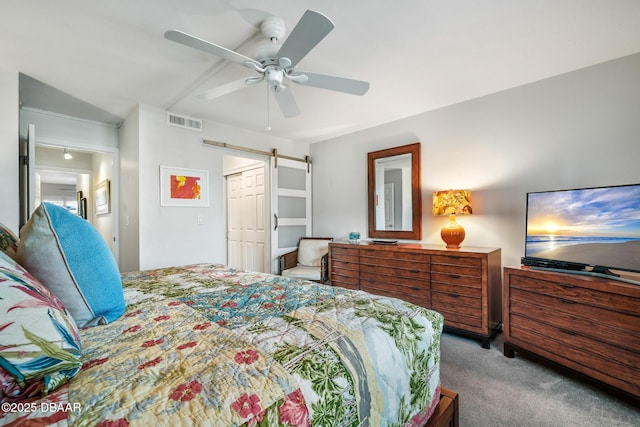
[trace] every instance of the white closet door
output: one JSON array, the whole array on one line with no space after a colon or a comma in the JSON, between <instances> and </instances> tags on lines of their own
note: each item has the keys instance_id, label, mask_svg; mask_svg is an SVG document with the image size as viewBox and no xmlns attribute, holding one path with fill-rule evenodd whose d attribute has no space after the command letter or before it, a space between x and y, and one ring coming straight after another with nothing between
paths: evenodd
<instances>
[{"instance_id":1,"label":"white closet door","mask_svg":"<svg viewBox=\"0 0 640 427\"><path fill-rule=\"evenodd\" d=\"M242 172L237 174L227 176L227 241L228 245L227 254L228 259L227 264L232 267L239 268L243 268L244 261L243 256L244 247L243 226Z\"/></svg>"},{"instance_id":2,"label":"white closet door","mask_svg":"<svg viewBox=\"0 0 640 427\"><path fill-rule=\"evenodd\" d=\"M252 271L265 272L265 214L266 210L265 201L265 171L263 167L243 171L240 173L227 176L227 205L228 265Z\"/></svg>"},{"instance_id":3,"label":"white closet door","mask_svg":"<svg viewBox=\"0 0 640 427\"><path fill-rule=\"evenodd\" d=\"M264 167L263 167L242 172L243 184L243 192L245 220L244 225L244 236L245 246L244 255L245 259L244 268L251 271L265 272L265 208L265 172Z\"/></svg>"}]
</instances>

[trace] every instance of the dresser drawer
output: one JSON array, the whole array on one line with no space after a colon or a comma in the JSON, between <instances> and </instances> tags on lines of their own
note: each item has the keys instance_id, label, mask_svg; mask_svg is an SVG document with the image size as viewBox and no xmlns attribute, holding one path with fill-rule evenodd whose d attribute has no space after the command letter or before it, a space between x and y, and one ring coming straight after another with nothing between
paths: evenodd
<instances>
[{"instance_id":1,"label":"dresser drawer","mask_svg":"<svg viewBox=\"0 0 640 427\"><path fill-rule=\"evenodd\" d=\"M450 307L442 308L436 308L432 300L431 308L443 315L446 327L451 327L466 330L464 331L479 333L486 333L485 329L482 325L482 318L479 316L471 315L467 315L458 311L454 310Z\"/></svg>"},{"instance_id":2,"label":"dresser drawer","mask_svg":"<svg viewBox=\"0 0 640 427\"><path fill-rule=\"evenodd\" d=\"M470 287L477 288L479 291L482 286L482 281L480 277L474 276L470 276L458 274L451 273L447 274L438 272L432 269L431 275L432 281L435 282L434 286L438 284L446 284L451 285L452 290L459 286L464 287Z\"/></svg>"},{"instance_id":3,"label":"dresser drawer","mask_svg":"<svg viewBox=\"0 0 640 427\"><path fill-rule=\"evenodd\" d=\"M337 281L339 281L347 283L351 283L357 287L359 282L359 272L357 271L345 269L341 269L337 270L332 270L330 273L330 280L332 284Z\"/></svg>"},{"instance_id":4,"label":"dresser drawer","mask_svg":"<svg viewBox=\"0 0 640 427\"><path fill-rule=\"evenodd\" d=\"M418 263L430 263L430 255L426 253L418 251L403 251L397 250L391 251L386 248L373 248L369 247L359 253L362 258L375 258L385 260L393 259L392 260L413 262Z\"/></svg>"},{"instance_id":5,"label":"dresser drawer","mask_svg":"<svg viewBox=\"0 0 640 427\"><path fill-rule=\"evenodd\" d=\"M480 281L482 276L482 270L480 267L470 266L460 266L448 264L436 264L432 262L431 265L431 271L440 273L447 274L458 277L466 277Z\"/></svg>"},{"instance_id":6,"label":"dresser drawer","mask_svg":"<svg viewBox=\"0 0 640 427\"><path fill-rule=\"evenodd\" d=\"M417 271L430 272L430 264L427 257L424 256L420 257L415 257L415 259L408 259L400 257L396 257L397 254L389 254L385 257L372 257L370 254L363 252L360 257L359 261L362 266L374 266L378 267L382 266L391 268L392 269L404 269Z\"/></svg>"},{"instance_id":7,"label":"dresser drawer","mask_svg":"<svg viewBox=\"0 0 640 427\"><path fill-rule=\"evenodd\" d=\"M332 247L330 252L332 260L337 260L347 262L359 263L359 252L357 248L352 248Z\"/></svg>"},{"instance_id":8,"label":"dresser drawer","mask_svg":"<svg viewBox=\"0 0 640 427\"><path fill-rule=\"evenodd\" d=\"M369 274L370 275L376 275L389 276L391 281L394 277L418 280L424 280L428 281L430 277L430 274L428 270L424 270L407 265L399 265L394 267L392 266L381 265L361 264L360 267L360 271L361 275Z\"/></svg>"},{"instance_id":9,"label":"dresser drawer","mask_svg":"<svg viewBox=\"0 0 640 427\"><path fill-rule=\"evenodd\" d=\"M480 269L482 265L482 262L480 258L451 255L431 255L431 264L450 265L457 267L455 268L466 267L474 267Z\"/></svg>"},{"instance_id":10,"label":"dresser drawer","mask_svg":"<svg viewBox=\"0 0 640 427\"><path fill-rule=\"evenodd\" d=\"M428 308L430 307L430 292L428 286L428 282L401 278L395 278L389 277L390 280L385 280L385 276L373 275L370 276L363 274L360 281L361 290L375 294L399 298L419 305Z\"/></svg>"},{"instance_id":11,"label":"dresser drawer","mask_svg":"<svg viewBox=\"0 0 640 427\"><path fill-rule=\"evenodd\" d=\"M575 280L572 283L560 281L555 282L535 279L527 276L511 275L509 286L513 289L520 289L541 295L552 296L568 302L573 302L583 305L595 306L614 311L623 311L631 314L640 312L640 299L627 296L621 297L619 294L606 292L598 290L580 286L579 281Z\"/></svg>"},{"instance_id":12,"label":"dresser drawer","mask_svg":"<svg viewBox=\"0 0 640 427\"><path fill-rule=\"evenodd\" d=\"M345 261L339 260L332 258L331 261L330 268L331 272L336 272L340 274L344 274L357 275L360 269L360 265L355 262Z\"/></svg>"},{"instance_id":13,"label":"dresser drawer","mask_svg":"<svg viewBox=\"0 0 640 427\"><path fill-rule=\"evenodd\" d=\"M366 267L387 267L391 269L400 269L425 272L428 273L430 270L430 266L428 262L424 262L396 259L392 257L384 258L374 258L362 256L360 258L360 263L362 270Z\"/></svg>"},{"instance_id":14,"label":"dresser drawer","mask_svg":"<svg viewBox=\"0 0 640 427\"><path fill-rule=\"evenodd\" d=\"M514 314L511 318L511 337L523 342L525 346L530 347L557 355L573 364L574 369L587 373L595 377L601 377L609 380L614 379L618 387L629 387L628 381L636 381L638 373L637 363L639 355L635 352L626 349L613 347L596 339L592 339L542 322L532 322L528 319ZM640 386L635 385L636 393L640 390Z\"/></svg>"},{"instance_id":15,"label":"dresser drawer","mask_svg":"<svg viewBox=\"0 0 640 427\"><path fill-rule=\"evenodd\" d=\"M482 296L482 291L481 284L471 282L469 286L458 283L449 283L438 281L438 278L436 274L432 273L431 275L432 279L431 283L431 287L433 291L441 292L445 293L462 295L466 296L480 299Z\"/></svg>"},{"instance_id":16,"label":"dresser drawer","mask_svg":"<svg viewBox=\"0 0 640 427\"><path fill-rule=\"evenodd\" d=\"M431 300L433 308L437 311L445 311L458 313L475 319L474 323L481 321L482 312L481 299L455 294L432 291Z\"/></svg>"},{"instance_id":17,"label":"dresser drawer","mask_svg":"<svg viewBox=\"0 0 640 427\"><path fill-rule=\"evenodd\" d=\"M573 301L511 288L511 312L538 322L543 322L570 332L593 337L614 345L629 348L640 348L640 317L592 306L578 304Z\"/></svg>"},{"instance_id":18,"label":"dresser drawer","mask_svg":"<svg viewBox=\"0 0 640 427\"><path fill-rule=\"evenodd\" d=\"M409 278L396 275L383 275L372 272L362 271L360 275L360 282L363 289L366 287L375 286L380 289L384 288L392 290L396 289L401 292L410 294L416 292L420 292L426 294L430 293L428 280Z\"/></svg>"}]
</instances>

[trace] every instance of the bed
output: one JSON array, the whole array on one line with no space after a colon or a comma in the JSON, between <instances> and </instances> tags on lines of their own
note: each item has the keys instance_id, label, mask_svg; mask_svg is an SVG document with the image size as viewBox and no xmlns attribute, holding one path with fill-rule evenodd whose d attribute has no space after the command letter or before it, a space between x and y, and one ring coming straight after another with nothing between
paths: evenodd
<instances>
[{"instance_id":1,"label":"bed","mask_svg":"<svg viewBox=\"0 0 640 427\"><path fill-rule=\"evenodd\" d=\"M0 398L3 402L0 425L79 426L176 425L213 426L391 426L456 425L458 396L440 387L440 336L444 320L439 313L395 299L268 274L242 271L214 263L193 265L127 273L120 276L124 309L116 318L72 330L64 335L68 349L79 361L75 367L68 362L57 372L65 375L46 379L46 392L34 391L28 397L23 389L16 394L16 378L8 378L8 369L0 370ZM19 284L37 280L26 269L1 253L0 273L8 274ZM61 313L69 313L53 294L47 312L50 319L53 306Z\"/></svg>"}]
</instances>

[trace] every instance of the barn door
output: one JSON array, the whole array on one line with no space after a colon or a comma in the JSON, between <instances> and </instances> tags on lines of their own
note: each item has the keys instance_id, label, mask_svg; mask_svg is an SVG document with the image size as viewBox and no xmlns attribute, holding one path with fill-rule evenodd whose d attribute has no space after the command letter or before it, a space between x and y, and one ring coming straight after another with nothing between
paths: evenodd
<instances>
[{"instance_id":1,"label":"barn door","mask_svg":"<svg viewBox=\"0 0 640 427\"><path fill-rule=\"evenodd\" d=\"M271 157L271 241L272 273L279 273L277 263L278 256L296 248L301 237L311 236L312 228L311 199L311 164L277 157Z\"/></svg>"}]
</instances>

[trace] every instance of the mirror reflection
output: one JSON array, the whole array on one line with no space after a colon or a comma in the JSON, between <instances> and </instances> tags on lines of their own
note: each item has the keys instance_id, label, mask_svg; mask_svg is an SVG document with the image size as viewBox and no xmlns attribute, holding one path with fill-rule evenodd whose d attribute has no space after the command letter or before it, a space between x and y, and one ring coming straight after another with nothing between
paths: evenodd
<instances>
[{"instance_id":1,"label":"mirror reflection","mask_svg":"<svg viewBox=\"0 0 640 427\"><path fill-rule=\"evenodd\" d=\"M421 200L420 177L420 143L407 145L368 153L369 207L369 237L378 238L391 238L417 240L421 240Z\"/></svg>"},{"instance_id":2,"label":"mirror reflection","mask_svg":"<svg viewBox=\"0 0 640 427\"><path fill-rule=\"evenodd\" d=\"M376 159L374 163L375 167L376 199L375 226L376 230L412 230L411 169L411 154L403 154L396 156Z\"/></svg>"}]
</instances>

